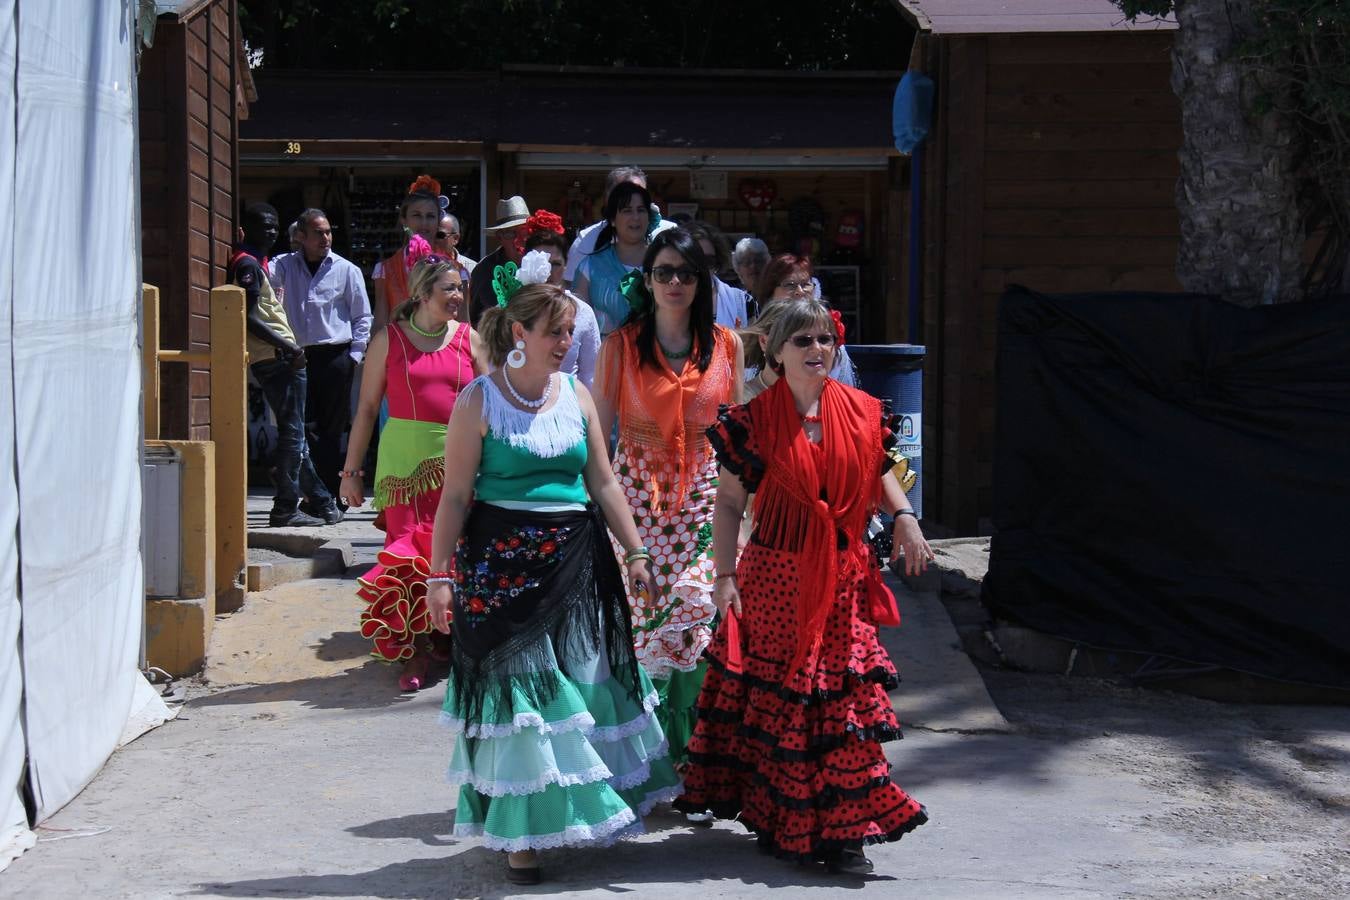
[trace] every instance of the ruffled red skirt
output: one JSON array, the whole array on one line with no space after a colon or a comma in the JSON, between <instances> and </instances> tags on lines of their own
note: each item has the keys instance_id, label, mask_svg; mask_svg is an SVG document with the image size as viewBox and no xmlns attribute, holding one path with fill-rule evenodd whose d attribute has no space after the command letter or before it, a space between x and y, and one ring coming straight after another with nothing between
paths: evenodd
<instances>
[{"instance_id":1,"label":"ruffled red skirt","mask_svg":"<svg viewBox=\"0 0 1350 900\"><path fill-rule=\"evenodd\" d=\"M429 524L414 528L388 544L377 556L377 564L358 579L357 596L367 605L360 615L360 631L363 637L372 641L372 655L383 661L394 662L410 659L414 654L416 636L430 633L432 629L426 598L431 548L431 528Z\"/></svg>"},{"instance_id":2,"label":"ruffled red skirt","mask_svg":"<svg viewBox=\"0 0 1350 900\"><path fill-rule=\"evenodd\" d=\"M878 640L876 628L864 618L866 608L861 577L841 586L819 649L795 673L786 672L796 645L797 556L753 544L747 546L737 568L743 615L731 628L724 620L708 650L710 666L698 703L698 720L689 745L690 764L685 774L686 793L676 806L690 811L710 809L721 818L738 818L778 855L804 860L824 858L851 844L896 840L928 819L923 807L893 782L881 743L901 737L887 691L898 684L897 672Z\"/></svg>"}]
</instances>

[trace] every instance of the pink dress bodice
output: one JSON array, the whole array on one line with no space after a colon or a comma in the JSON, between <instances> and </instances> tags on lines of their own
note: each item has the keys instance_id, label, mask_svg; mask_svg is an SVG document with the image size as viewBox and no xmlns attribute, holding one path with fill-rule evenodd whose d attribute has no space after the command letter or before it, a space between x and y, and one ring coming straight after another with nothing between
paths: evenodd
<instances>
[{"instance_id":1,"label":"pink dress bodice","mask_svg":"<svg viewBox=\"0 0 1350 900\"><path fill-rule=\"evenodd\" d=\"M414 346L397 322L389 326L390 344L386 359L386 395L390 417L443 424L447 422L459 392L475 378L469 326L465 323L452 323L457 329L448 344L440 350L427 354Z\"/></svg>"}]
</instances>

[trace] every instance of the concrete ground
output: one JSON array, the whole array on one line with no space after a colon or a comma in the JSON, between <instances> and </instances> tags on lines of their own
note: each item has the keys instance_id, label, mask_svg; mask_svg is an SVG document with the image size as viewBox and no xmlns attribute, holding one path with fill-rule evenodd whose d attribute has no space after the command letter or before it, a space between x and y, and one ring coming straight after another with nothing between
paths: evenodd
<instances>
[{"instance_id":1,"label":"concrete ground","mask_svg":"<svg viewBox=\"0 0 1350 900\"><path fill-rule=\"evenodd\" d=\"M537 896L610 897L637 891L647 898L802 896L988 898L1203 897L1347 897L1350 884L1350 709L1241 706L1124 688L1093 680L974 669L936 596L901 593L904 625L887 636L905 681L893 698L906 727L906 740L887 745L896 780L927 805L932 821L900 842L871 849L878 873L867 879L842 879L759 856L750 837L733 822L698 828L665 811L648 818L648 835L611 849L551 851L543 855L548 881L536 888L514 888L501 880L501 856L450 836L454 799L442 779L449 746L436 721L441 685L411 696L397 693L395 670L371 661L355 628L354 567L348 576L293 583L250 596L244 610L218 621L208 671L191 688L181 716L120 751L79 798L38 829L40 844L0 875L0 895L26 898L293 897L418 898ZM380 540L359 515L345 530L370 553Z\"/></svg>"}]
</instances>

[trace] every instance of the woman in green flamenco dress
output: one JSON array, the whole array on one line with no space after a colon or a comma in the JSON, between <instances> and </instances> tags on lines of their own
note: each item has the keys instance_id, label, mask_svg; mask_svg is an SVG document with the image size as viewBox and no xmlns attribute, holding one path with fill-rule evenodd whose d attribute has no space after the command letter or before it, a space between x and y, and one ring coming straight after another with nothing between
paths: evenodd
<instances>
[{"instance_id":1,"label":"woman in green flamenco dress","mask_svg":"<svg viewBox=\"0 0 1350 900\"><path fill-rule=\"evenodd\" d=\"M507 853L506 877L517 884L541 880L537 851L556 847L603 844L642 830L641 818L656 804L673 800L682 789L655 711L659 698L648 676L636 662L624 581L606 533L606 524L622 542L628 579L638 593L651 591L650 553L641 546L629 507L609 467L604 432L595 426L595 404L584 385L558 371L571 341L575 303L560 288L541 283L529 253L521 263L520 283L509 265L494 278L499 304L485 313L479 327L497 371L474 380L460 396L448 425L446 478L434 525L428 603L433 628L453 634L452 665L442 717L455 737L448 778L459 790L454 833Z\"/></svg>"}]
</instances>

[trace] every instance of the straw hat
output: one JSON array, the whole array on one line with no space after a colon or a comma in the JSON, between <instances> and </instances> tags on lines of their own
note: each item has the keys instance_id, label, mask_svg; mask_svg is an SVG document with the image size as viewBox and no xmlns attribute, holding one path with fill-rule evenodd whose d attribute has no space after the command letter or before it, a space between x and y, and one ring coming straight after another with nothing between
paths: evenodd
<instances>
[{"instance_id":1,"label":"straw hat","mask_svg":"<svg viewBox=\"0 0 1350 900\"><path fill-rule=\"evenodd\" d=\"M510 228L525 224L530 215L530 211L523 197L517 195L497 201L495 220L492 225L486 227L484 231L493 232Z\"/></svg>"}]
</instances>

